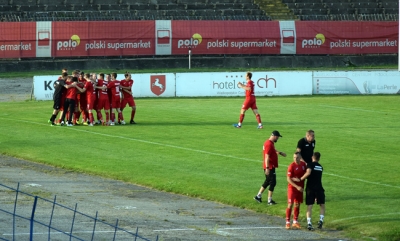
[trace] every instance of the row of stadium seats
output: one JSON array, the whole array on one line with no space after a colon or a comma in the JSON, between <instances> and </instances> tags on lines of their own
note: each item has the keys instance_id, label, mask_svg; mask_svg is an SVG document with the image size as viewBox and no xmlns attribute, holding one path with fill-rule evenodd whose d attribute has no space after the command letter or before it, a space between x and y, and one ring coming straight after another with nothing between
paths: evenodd
<instances>
[{"instance_id":1,"label":"row of stadium seats","mask_svg":"<svg viewBox=\"0 0 400 241\"><path fill-rule=\"evenodd\" d=\"M22 12L2 14L2 21L96 21L119 20L226 20L257 21L267 21L272 19L264 15L252 15L234 14L225 12L201 11L193 11L189 13L183 10L170 11L158 10L144 10L126 11L120 10L122 11L74 11L52 12Z\"/></svg>"},{"instance_id":2,"label":"row of stadium seats","mask_svg":"<svg viewBox=\"0 0 400 241\"><path fill-rule=\"evenodd\" d=\"M381 9L377 8L351 8L343 9L339 8L321 9L310 9L304 8L306 9L293 9L293 13L296 15L327 15L348 14L386 14L386 13L390 14L394 14L398 13L399 10L394 8Z\"/></svg>"},{"instance_id":3,"label":"row of stadium seats","mask_svg":"<svg viewBox=\"0 0 400 241\"><path fill-rule=\"evenodd\" d=\"M302 15L300 16L300 20L305 21L398 21L398 14L336 14L334 15Z\"/></svg>"},{"instance_id":4,"label":"row of stadium seats","mask_svg":"<svg viewBox=\"0 0 400 241\"><path fill-rule=\"evenodd\" d=\"M321 2L317 3L316 2L310 3L288 2L290 3L285 3L291 8L299 9L306 8L358 8L398 8L398 2L381 2L377 3L377 2L373 3L367 2L362 3L358 2L352 3L337 3L329 2L325 3Z\"/></svg>"},{"instance_id":5,"label":"row of stadium seats","mask_svg":"<svg viewBox=\"0 0 400 241\"><path fill-rule=\"evenodd\" d=\"M88 11L127 10L190 10L196 10L203 9L207 10L218 9L224 10L228 9L237 10L255 10L260 11L257 5L253 4L207 4L203 5L189 4L184 4L180 5L176 4L123 4L117 5L95 4L91 4L85 5L81 4L59 5L0 5L0 12L15 11L29 11L33 12L38 11L61 11L76 10L78 9ZM252 15L256 12L251 12Z\"/></svg>"},{"instance_id":6,"label":"row of stadium seats","mask_svg":"<svg viewBox=\"0 0 400 241\"><path fill-rule=\"evenodd\" d=\"M200 4L231 3L251 3L255 2L252 0L195 0L197 1L189 0L0 0L0 5L37 5L41 4L50 5L57 5L78 4L82 5L93 4L104 4L108 5L129 4L135 3L136 4L167 4L188 3L192 3L196 2Z\"/></svg>"}]
</instances>

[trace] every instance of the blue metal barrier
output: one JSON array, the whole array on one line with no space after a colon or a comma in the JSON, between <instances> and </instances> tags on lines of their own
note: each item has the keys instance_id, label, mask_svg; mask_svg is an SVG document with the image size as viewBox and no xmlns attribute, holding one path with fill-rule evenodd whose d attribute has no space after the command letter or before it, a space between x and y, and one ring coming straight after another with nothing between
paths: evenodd
<instances>
[{"instance_id":1,"label":"blue metal barrier","mask_svg":"<svg viewBox=\"0 0 400 241\"><path fill-rule=\"evenodd\" d=\"M7 211L0 201L0 213L12 216L13 217L7 220L12 220L11 229L12 229L11 240L0 236L0 240L12 241L17 240L17 230L16 219L24 220L24 225L29 226L29 239L30 241L34 240L35 231L40 227L48 229L48 240L52 240L52 231L69 237L69 240L82 240L80 241L93 240L97 238L105 239L99 236L101 232L95 229L102 225L113 230L113 236L111 240L116 241L118 237L117 235L124 237L119 240L140 240L149 241L151 240L138 235L138 228L136 228L136 232L134 233L119 227L119 221L117 218L115 225L103 221L98 218L98 213L96 210L96 216L94 217L88 215L80 212L77 209L77 202L74 209L67 207L56 202L56 195L53 201L20 191L20 186L19 182L16 189L0 184L0 187L6 188L6 192L15 192L15 198L13 206L13 211ZM69 230L66 225L65 229L54 226L54 212L56 208L61 208L62 211L70 212L72 215L72 222ZM89 221L87 225L93 222L90 238L85 239L84 237L80 237L78 232L74 233L75 229L79 227L76 221L77 215ZM49 221L48 224L38 219L36 214L38 211L38 201L51 204L51 213L46 217ZM18 202L25 197L28 198L33 198L33 205L30 214L23 215L17 213ZM27 205L23 206L26 210ZM155 240L158 241L158 235ZM22 201L26 203L26 199ZM5 224L0 226L5 226Z\"/></svg>"}]
</instances>

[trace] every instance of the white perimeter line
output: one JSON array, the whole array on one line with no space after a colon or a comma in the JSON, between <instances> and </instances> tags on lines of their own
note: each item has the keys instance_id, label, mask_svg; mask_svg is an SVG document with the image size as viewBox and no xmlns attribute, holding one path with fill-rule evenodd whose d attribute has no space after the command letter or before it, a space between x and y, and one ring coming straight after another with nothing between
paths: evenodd
<instances>
[{"instance_id":1,"label":"white perimeter line","mask_svg":"<svg viewBox=\"0 0 400 241\"><path fill-rule=\"evenodd\" d=\"M400 212L396 212L398 213L390 213L375 215L371 215L357 216L346 218L334 220L331 222L339 222L347 220L355 219L359 219L372 217L378 217L392 215L399 215L400 213Z\"/></svg>"},{"instance_id":2,"label":"white perimeter line","mask_svg":"<svg viewBox=\"0 0 400 241\"><path fill-rule=\"evenodd\" d=\"M231 230L241 230L258 229L282 229L285 227L239 227L235 228L218 228L216 231ZM162 232L179 231L193 231L197 229L165 229L163 230L152 230L155 232ZM212 230L214 230L213 228Z\"/></svg>"},{"instance_id":3,"label":"white perimeter line","mask_svg":"<svg viewBox=\"0 0 400 241\"><path fill-rule=\"evenodd\" d=\"M385 112L379 111L369 110L358 108L341 107L339 106L323 105L321 105L319 106L326 107L334 108L338 109L342 109L354 111L356 110L357 111L371 112L376 113L382 113L387 114L390 112Z\"/></svg>"},{"instance_id":4,"label":"white perimeter line","mask_svg":"<svg viewBox=\"0 0 400 241\"><path fill-rule=\"evenodd\" d=\"M75 232L72 232L72 234L77 234L82 233L80 234L87 233L92 233L94 232L92 231L79 231ZM50 236L51 235L58 234L70 234L70 232L64 232L66 233L60 232L50 232ZM94 233L113 233L116 231L96 231ZM47 232L43 232L39 233L33 233L33 235L48 235L49 233ZM30 235L30 233L16 233L15 235L17 236L26 235ZM13 236L13 234L5 233L4 232L3 236ZM122 231L117 231L117 233L121 232ZM136 231L131 233L136 233ZM128 233L131 235L133 234Z\"/></svg>"},{"instance_id":5,"label":"white perimeter line","mask_svg":"<svg viewBox=\"0 0 400 241\"><path fill-rule=\"evenodd\" d=\"M216 153L195 149L172 145L143 140L134 138L119 136L112 135L101 133L90 131L79 129L75 127L63 127L57 126L53 127L49 126L49 128L62 128L62 129L88 133L98 135L109 137L117 138L144 143L161 146L184 150L189 151L205 154L235 159L240 160L255 162L261 162L260 160L256 160L252 159L237 157L235 156ZM357 178L347 177L335 174L328 173L324 172L324 174L336 177L357 181L375 185L395 188L400 189L400 186L396 186L388 184L377 182L373 182ZM49 124L38 123L30 121L17 120L13 119L11 120L21 122L33 124L46 126ZM1 119L5 119L10 120L12 119L6 118L0 118ZM280 165L286 167L288 165ZM86 128L92 128L91 126Z\"/></svg>"}]
</instances>

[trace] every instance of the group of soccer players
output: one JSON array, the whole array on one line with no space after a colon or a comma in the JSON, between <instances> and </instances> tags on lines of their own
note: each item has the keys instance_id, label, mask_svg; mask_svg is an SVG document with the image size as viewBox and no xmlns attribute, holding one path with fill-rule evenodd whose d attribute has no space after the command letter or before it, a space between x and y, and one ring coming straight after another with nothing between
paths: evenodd
<instances>
[{"instance_id":1,"label":"group of soccer players","mask_svg":"<svg viewBox=\"0 0 400 241\"><path fill-rule=\"evenodd\" d=\"M75 69L70 76L67 69L62 69L62 75L54 82L53 107L53 112L49 122L52 126L57 125L61 125L72 126L81 124L91 126L98 124L112 126L117 124L126 125L123 115L123 109L128 105L131 109L131 113L130 124L137 124L134 120L136 109L136 105L132 93L132 86L134 82L131 78L130 72L125 73L125 79L120 81L116 79L117 73L106 74L102 73L85 73ZM95 121L92 110L96 111L97 122ZM105 116L103 119L102 110L104 110ZM60 117L56 120L58 113ZM82 114L82 121L79 120ZM68 121L64 122L67 116ZM118 117L116 120L116 112Z\"/></svg>"}]
</instances>

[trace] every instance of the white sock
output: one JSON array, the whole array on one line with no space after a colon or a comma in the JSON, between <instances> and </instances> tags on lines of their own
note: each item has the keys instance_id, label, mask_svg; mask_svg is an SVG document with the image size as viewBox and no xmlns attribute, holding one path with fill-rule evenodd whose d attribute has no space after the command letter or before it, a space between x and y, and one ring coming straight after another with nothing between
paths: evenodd
<instances>
[{"instance_id":1,"label":"white sock","mask_svg":"<svg viewBox=\"0 0 400 241\"><path fill-rule=\"evenodd\" d=\"M273 197L268 197L268 202L271 202L272 198Z\"/></svg>"},{"instance_id":2,"label":"white sock","mask_svg":"<svg viewBox=\"0 0 400 241\"><path fill-rule=\"evenodd\" d=\"M307 223L310 224L311 224L311 218L307 218Z\"/></svg>"},{"instance_id":3,"label":"white sock","mask_svg":"<svg viewBox=\"0 0 400 241\"><path fill-rule=\"evenodd\" d=\"M262 197L262 193L258 193L257 196L257 197L261 198Z\"/></svg>"},{"instance_id":4,"label":"white sock","mask_svg":"<svg viewBox=\"0 0 400 241\"><path fill-rule=\"evenodd\" d=\"M323 221L324 219L324 215L320 215L320 220Z\"/></svg>"}]
</instances>

